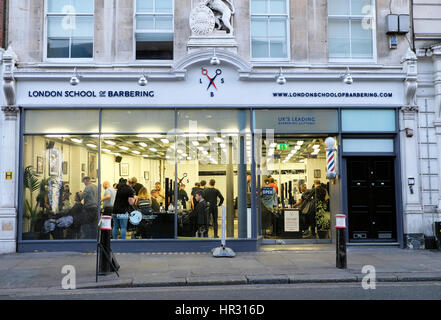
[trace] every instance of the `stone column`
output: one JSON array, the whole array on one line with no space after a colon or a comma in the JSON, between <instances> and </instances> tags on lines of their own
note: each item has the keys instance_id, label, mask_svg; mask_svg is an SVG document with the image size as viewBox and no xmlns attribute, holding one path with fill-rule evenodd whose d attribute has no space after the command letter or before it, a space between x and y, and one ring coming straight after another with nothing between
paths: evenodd
<instances>
[{"instance_id":1,"label":"stone column","mask_svg":"<svg viewBox=\"0 0 441 320\"><path fill-rule=\"evenodd\" d=\"M2 108L4 119L2 127L1 160L0 190L2 190L0 194L0 253L16 252L17 208L16 191L18 180L18 172L16 164L17 144L17 122L19 110L18 106L4 106Z\"/></svg>"},{"instance_id":2,"label":"stone column","mask_svg":"<svg viewBox=\"0 0 441 320\"><path fill-rule=\"evenodd\" d=\"M433 62L434 78L435 100L435 118L434 125L436 134L437 146L437 150L441 150L441 44L436 45L431 48L433 54L432 56ZM441 173L438 171L438 189L437 212L441 214ZM441 154L437 154L438 167L441 171Z\"/></svg>"},{"instance_id":3,"label":"stone column","mask_svg":"<svg viewBox=\"0 0 441 320\"><path fill-rule=\"evenodd\" d=\"M18 179L17 156L17 140L18 134L17 127L19 108L15 105L16 97L16 83L13 75L17 58L11 47L3 55L2 61L3 83L3 91L5 96L6 106L2 106L2 117L0 155L0 219L0 253L16 252L17 216L17 206L16 191Z\"/></svg>"},{"instance_id":4,"label":"stone column","mask_svg":"<svg viewBox=\"0 0 441 320\"><path fill-rule=\"evenodd\" d=\"M402 191L403 205L403 217L405 245L410 248L424 248L424 236L423 213L421 186L421 176L419 170L418 133L418 108L416 104L415 98L417 86L417 56L409 49L408 53L402 60L403 65L407 75L404 83L405 89L405 97L406 105L401 108L399 117L400 121L400 148ZM416 184L411 187L408 184L408 178L413 178Z\"/></svg>"}]
</instances>

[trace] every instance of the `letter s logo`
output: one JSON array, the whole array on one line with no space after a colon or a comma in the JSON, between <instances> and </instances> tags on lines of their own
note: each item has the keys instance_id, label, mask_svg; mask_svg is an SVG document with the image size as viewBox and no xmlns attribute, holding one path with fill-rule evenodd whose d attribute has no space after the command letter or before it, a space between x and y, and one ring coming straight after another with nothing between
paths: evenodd
<instances>
[{"instance_id":1,"label":"letter s logo","mask_svg":"<svg viewBox=\"0 0 441 320\"><path fill-rule=\"evenodd\" d=\"M76 12L74 6L69 5L65 5L62 9L62 13L66 15L62 18L62 26L63 30L75 30L76 28L76 18L75 14Z\"/></svg>"}]
</instances>

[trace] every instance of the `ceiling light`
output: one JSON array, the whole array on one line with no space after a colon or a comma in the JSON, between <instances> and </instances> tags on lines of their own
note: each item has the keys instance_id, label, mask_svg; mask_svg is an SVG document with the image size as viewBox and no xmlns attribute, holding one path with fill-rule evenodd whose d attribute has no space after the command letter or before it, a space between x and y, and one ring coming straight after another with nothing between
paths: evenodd
<instances>
[{"instance_id":1,"label":"ceiling light","mask_svg":"<svg viewBox=\"0 0 441 320\"><path fill-rule=\"evenodd\" d=\"M125 146L119 146L120 149L125 150L129 150L129 148Z\"/></svg>"},{"instance_id":2,"label":"ceiling light","mask_svg":"<svg viewBox=\"0 0 441 320\"><path fill-rule=\"evenodd\" d=\"M223 141L223 139L218 137L215 137L214 140L219 143L222 143Z\"/></svg>"},{"instance_id":3,"label":"ceiling light","mask_svg":"<svg viewBox=\"0 0 441 320\"><path fill-rule=\"evenodd\" d=\"M107 153L111 152L111 150L103 148L101 150L104 152L109 152Z\"/></svg>"},{"instance_id":4,"label":"ceiling light","mask_svg":"<svg viewBox=\"0 0 441 320\"><path fill-rule=\"evenodd\" d=\"M96 148L97 146L93 144L87 144L87 146L92 148Z\"/></svg>"},{"instance_id":5,"label":"ceiling light","mask_svg":"<svg viewBox=\"0 0 441 320\"><path fill-rule=\"evenodd\" d=\"M133 150L132 153L139 155L141 153L139 151L135 150Z\"/></svg>"},{"instance_id":6,"label":"ceiling light","mask_svg":"<svg viewBox=\"0 0 441 320\"><path fill-rule=\"evenodd\" d=\"M299 146L303 145L304 141L297 141L297 145Z\"/></svg>"},{"instance_id":7,"label":"ceiling light","mask_svg":"<svg viewBox=\"0 0 441 320\"><path fill-rule=\"evenodd\" d=\"M143 142L141 142L138 144L142 147L147 147L147 144Z\"/></svg>"},{"instance_id":8,"label":"ceiling light","mask_svg":"<svg viewBox=\"0 0 441 320\"><path fill-rule=\"evenodd\" d=\"M294 147L294 150L298 150L302 147L299 145L298 145Z\"/></svg>"},{"instance_id":9,"label":"ceiling light","mask_svg":"<svg viewBox=\"0 0 441 320\"><path fill-rule=\"evenodd\" d=\"M178 148L177 153L182 154L184 153L184 151L180 149L179 150Z\"/></svg>"},{"instance_id":10,"label":"ceiling light","mask_svg":"<svg viewBox=\"0 0 441 320\"><path fill-rule=\"evenodd\" d=\"M226 144L222 143L220 145L221 148L226 148Z\"/></svg>"},{"instance_id":11,"label":"ceiling light","mask_svg":"<svg viewBox=\"0 0 441 320\"><path fill-rule=\"evenodd\" d=\"M112 153L116 156L121 156L121 154L119 153Z\"/></svg>"},{"instance_id":12,"label":"ceiling light","mask_svg":"<svg viewBox=\"0 0 441 320\"><path fill-rule=\"evenodd\" d=\"M146 154L145 154L141 155L146 158L150 156Z\"/></svg>"},{"instance_id":13,"label":"ceiling light","mask_svg":"<svg viewBox=\"0 0 441 320\"><path fill-rule=\"evenodd\" d=\"M150 148L149 150L153 152L157 152L157 149L155 148Z\"/></svg>"},{"instance_id":14,"label":"ceiling light","mask_svg":"<svg viewBox=\"0 0 441 320\"><path fill-rule=\"evenodd\" d=\"M193 142L192 140L192 144L195 146L198 146L199 144L199 142L194 140Z\"/></svg>"},{"instance_id":15,"label":"ceiling light","mask_svg":"<svg viewBox=\"0 0 441 320\"><path fill-rule=\"evenodd\" d=\"M320 148L320 145L312 145L314 146L311 148L316 149Z\"/></svg>"},{"instance_id":16,"label":"ceiling light","mask_svg":"<svg viewBox=\"0 0 441 320\"><path fill-rule=\"evenodd\" d=\"M106 140L103 142L109 145L115 145L117 144L113 141L109 140Z\"/></svg>"},{"instance_id":17,"label":"ceiling light","mask_svg":"<svg viewBox=\"0 0 441 320\"><path fill-rule=\"evenodd\" d=\"M196 148L199 150L202 151L204 150L204 147L200 146Z\"/></svg>"},{"instance_id":18,"label":"ceiling light","mask_svg":"<svg viewBox=\"0 0 441 320\"><path fill-rule=\"evenodd\" d=\"M84 141L82 139L72 138L71 140L76 143L81 143Z\"/></svg>"},{"instance_id":19,"label":"ceiling light","mask_svg":"<svg viewBox=\"0 0 441 320\"><path fill-rule=\"evenodd\" d=\"M164 138L165 139L161 139L161 142L165 143L163 144L168 144L171 142L169 140Z\"/></svg>"},{"instance_id":20,"label":"ceiling light","mask_svg":"<svg viewBox=\"0 0 441 320\"><path fill-rule=\"evenodd\" d=\"M278 145L275 143L271 143L270 146L270 148L274 148Z\"/></svg>"}]
</instances>

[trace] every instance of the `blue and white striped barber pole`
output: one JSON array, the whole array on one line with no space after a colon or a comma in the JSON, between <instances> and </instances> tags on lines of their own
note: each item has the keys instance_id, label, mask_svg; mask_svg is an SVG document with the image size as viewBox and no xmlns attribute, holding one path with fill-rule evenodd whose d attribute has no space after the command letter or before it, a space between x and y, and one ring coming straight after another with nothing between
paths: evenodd
<instances>
[{"instance_id":1,"label":"blue and white striped barber pole","mask_svg":"<svg viewBox=\"0 0 441 320\"><path fill-rule=\"evenodd\" d=\"M336 150L334 147L335 141L332 137L328 137L325 141L327 153L327 177L330 179L335 179L337 174L336 171Z\"/></svg>"}]
</instances>

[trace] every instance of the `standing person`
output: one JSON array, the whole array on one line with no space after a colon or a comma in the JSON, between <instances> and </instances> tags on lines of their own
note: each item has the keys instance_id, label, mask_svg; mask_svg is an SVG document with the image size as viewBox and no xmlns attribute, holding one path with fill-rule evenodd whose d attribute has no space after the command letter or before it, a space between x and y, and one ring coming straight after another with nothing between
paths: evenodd
<instances>
[{"instance_id":1,"label":"standing person","mask_svg":"<svg viewBox=\"0 0 441 320\"><path fill-rule=\"evenodd\" d=\"M249 173L247 176L247 193L251 193L251 176Z\"/></svg>"},{"instance_id":2,"label":"standing person","mask_svg":"<svg viewBox=\"0 0 441 320\"><path fill-rule=\"evenodd\" d=\"M136 195L138 196L138 194L140 190L143 186L142 184L138 183L137 179L136 177L132 177L129 181L129 185L134 189Z\"/></svg>"},{"instance_id":3,"label":"standing person","mask_svg":"<svg viewBox=\"0 0 441 320\"><path fill-rule=\"evenodd\" d=\"M130 208L135 202L135 191L127 184L127 180L123 178L119 179L118 190L115 199L113 212L112 216L114 222L112 232L113 239L117 239L119 228L121 231L121 239L126 239L127 226L129 215Z\"/></svg>"},{"instance_id":4,"label":"standing person","mask_svg":"<svg viewBox=\"0 0 441 320\"><path fill-rule=\"evenodd\" d=\"M201 189L205 189L206 187L206 183L208 183L204 180L201 180L200 183L200 187Z\"/></svg>"},{"instance_id":5,"label":"standing person","mask_svg":"<svg viewBox=\"0 0 441 320\"><path fill-rule=\"evenodd\" d=\"M186 209L186 204L189 199L189 198L186 191L185 190L185 184L180 184L179 187L178 196L178 200L181 201L182 205L183 205L183 209Z\"/></svg>"},{"instance_id":6,"label":"standing person","mask_svg":"<svg viewBox=\"0 0 441 320\"><path fill-rule=\"evenodd\" d=\"M83 239L94 239L96 236L97 226L98 204L98 190L96 185L92 184L90 177L84 177L82 181L84 182L85 187L84 191L80 193L80 198L84 201L85 219L84 223L81 228Z\"/></svg>"},{"instance_id":7,"label":"standing person","mask_svg":"<svg viewBox=\"0 0 441 320\"><path fill-rule=\"evenodd\" d=\"M200 187L200 183L198 182L196 182L194 187L192 188L191 195L191 206L192 210L194 210L196 206L197 202L195 196L197 191L202 190Z\"/></svg>"},{"instance_id":8,"label":"standing person","mask_svg":"<svg viewBox=\"0 0 441 320\"><path fill-rule=\"evenodd\" d=\"M103 184L104 191L105 189L104 195L101 201L103 203L104 215L111 216L113 212L113 207L115 200L116 194L116 190L112 187L111 187L109 182L105 181Z\"/></svg>"},{"instance_id":9,"label":"standing person","mask_svg":"<svg viewBox=\"0 0 441 320\"><path fill-rule=\"evenodd\" d=\"M224 198L219 190L215 188L215 181L216 180L212 179L209 182L209 187L204 190L204 199L208 202L209 206L209 213L213 220L214 236L216 238L218 238L218 206L220 206L223 204ZM218 205L217 201L218 197L220 201Z\"/></svg>"},{"instance_id":10,"label":"standing person","mask_svg":"<svg viewBox=\"0 0 441 320\"><path fill-rule=\"evenodd\" d=\"M277 196L278 194L278 188L276 184L275 183L275 179L272 177L270 177L269 180L269 186L274 188L276 193Z\"/></svg>"},{"instance_id":11,"label":"standing person","mask_svg":"<svg viewBox=\"0 0 441 320\"><path fill-rule=\"evenodd\" d=\"M165 202L165 193L163 189L162 190L160 182L156 182L155 185L155 189L156 189L158 193L158 198L156 199L160 201L159 202L164 204Z\"/></svg>"},{"instance_id":12,"label":"standing person","mask_svg":"<svg viewBox=\"0 0 441 320\"><path fill-rule=\"evenodd\" d=\"M208 207L207 203L204 198L204 194L202 190L198 190L195 195L195 196L197 203L196 208L195 206L194 213L196 222L197 232L197 237L208 237L208 226L209 222L208 211Z\"/></svg>"}]
</instances>

